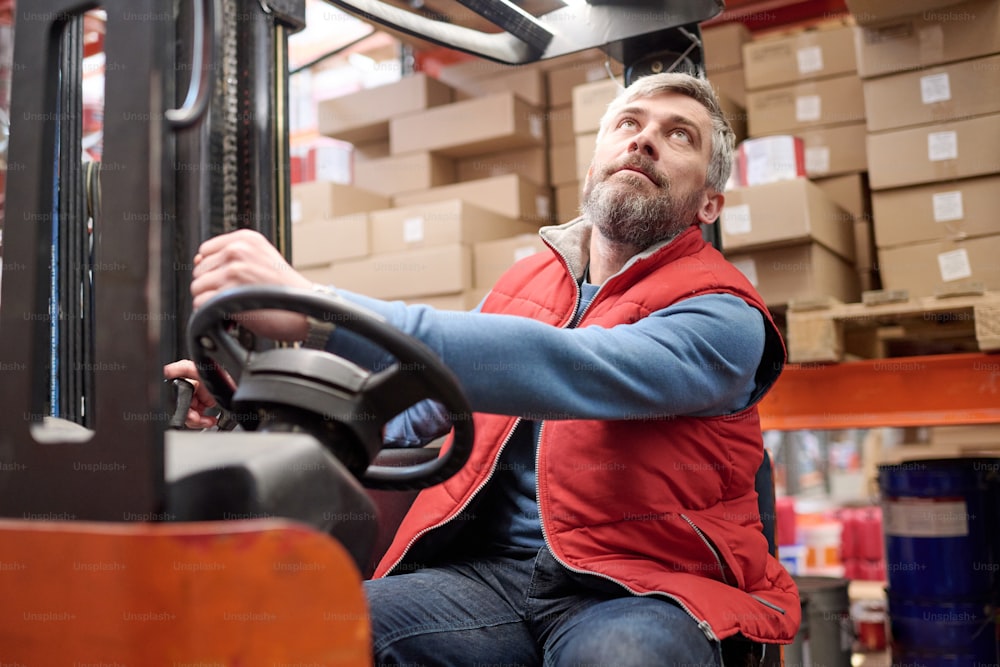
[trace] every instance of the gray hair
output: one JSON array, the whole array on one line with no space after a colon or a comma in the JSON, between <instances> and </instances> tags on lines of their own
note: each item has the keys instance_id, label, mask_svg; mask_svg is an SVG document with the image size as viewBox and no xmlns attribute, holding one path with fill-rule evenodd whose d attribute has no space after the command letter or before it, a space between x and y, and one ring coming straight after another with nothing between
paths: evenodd
<instances>
[{"instance_id":1,"label":"gray hair","mask_svg":"<svg viewBox=\"0 0 1000 667\"><path fill-rule=\"evenodd\" d=\"M732 167L735 148L735 134L722 110L714 90L707 80L684 73L671 72L649 75L640 78L624 89L610 102L607 109L601 119L598 140L605 134L612 119L621 109L638 99L651 97L662 93L671 92L682 94L694 99L706 108L712 121L711 154L706 176L706 184L717 192L722 193L725 189Z\"/></svg>"}]
</instances>

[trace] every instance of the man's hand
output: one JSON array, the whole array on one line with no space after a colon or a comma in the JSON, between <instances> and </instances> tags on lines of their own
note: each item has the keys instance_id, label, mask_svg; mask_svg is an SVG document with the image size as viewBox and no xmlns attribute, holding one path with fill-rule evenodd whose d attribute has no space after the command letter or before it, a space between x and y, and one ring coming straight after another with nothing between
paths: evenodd
<instances>
[{"instance_id":1,"label":"man's hand","mask_svg":"<svg viewBox=\"0 0 1000 667\"><path fill-rule=\"evenodd\" d=\"M188 428L197 429L203 429L213 427L217 422L216 417L206 415L205 411L216 406L216 401L201 381L195 363L190 360L180 360L164 366L164 376L168 379L183 379L191 381L194 386L194 392L190 407L185 424Z\"/></svg>"},{"instance_id":2,"label":"man's hand","mask_svg":"<svg viewBox=\"0 0 1000 667\"><path fill-rule=\"evenodd\" d=\"M252 230L244 229L214 237L202 243L194 260L191 289L194 309L198 308L218 293L236 287L252 285L273 285L309 289L314 285L289 265L275 247L261 234ZM239 314L235 318L250 331L274 340L297 341L305 339L307 332L307 320L305 315L275 310L263 310Z\"/></svg>"}]
</instances>

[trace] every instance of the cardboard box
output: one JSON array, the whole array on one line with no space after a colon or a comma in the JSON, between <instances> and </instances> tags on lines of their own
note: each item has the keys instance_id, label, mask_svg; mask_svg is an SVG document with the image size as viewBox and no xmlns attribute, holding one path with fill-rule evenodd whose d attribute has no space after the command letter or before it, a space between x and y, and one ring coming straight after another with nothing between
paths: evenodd
<instances>
[{"instance_id":1,"label":"cardboard box","mask_svg":"<svg viewBox=\"0 0 1000 667\"><path fill-rule=\"evenodd\" d=\"M729 70L740 69L743 64L743 45L751 40L751 35L748 29L742 23L732 22L701 29L702 46L705 71L709 74L709 78L713 78L714 73L723 70Z\"/></svg>"},{"instance_id":2,"label":"cardboard box","mask_svg":"<svg viewBox=\"0 0 1000 667\"><path fill-rule=\"evenodd\" d=\"M291 225L292 266L296 268L306 268L328 265L339 260L366 257L370 252L369 214L359 213L330 219L299 222Z\"/></svg>"},{"instance_id":3,"label":"cardboard box","mask_svg":"<svg viewBox=\"0 0 1000 667\"><path fill-rule=\"evenodd\" d=\"M375 255L364 259L336 263L330 267L324 284L331 284L341 288L381 299L400 299L458 292L472 287L471 248L460 243L413 250Z\"/></svg>"},{"instance_id":4,"label":"cardboard box","mask_svg":"<svg viewBox=\"0 0 1000 667\"><path fill-rule=\"evenodd\" d=\"M846 0L847 7L858 25L867 25L889 21L909 16L922 14L927 11L939 9L957 4L964 0L912 0L902 3L897 0Z\"/></svg>"},{"instance_id":5,"label":"cardboard box","mask_svg":"<svg viewBox=\"0 0 1000 667\"><path fill-rule=\"evenodd\" d=\"M452 88L424 74L416 73L405 77L396 82L321 101L318 105L318 129L320 134L356 144L386 139L389 135L389 120L394 117L421 111L429 108L451 103L454 99Z\"/></svg>"},{"instance_id":6,"label":"cardboard box","mask_svg":"<svg viewBox=\"0 0 1000 667\"><path fill-rule=\"evenodd\" d=\"M429 151L453 157L465 157L479 154L532 146L545 146L544 120L540 111L511 93L501 93L463 101L392 119L389 124L390 148L394 155L423 151Z\"/></svg>"},{"instance_id":7,"label":"cardboard box","mask_svg":"<svg viewBox=\"0 0 1000 667\"><path fill-rule=\"evenodd\" d=\"M450 294L411 297L406 301L412 305L426 305L439 310L470 311L476 308L488 294L488 290L473 288Z\"/></svg>"},{"instance_id":8,"label":"cardboard box","mask_svg":"<svg viewBox=\"0 0 1000 667\"><path fill-rule=\"evenodd\" d=\"M1000 286L1000 234L957 241L941 241L878 249L879 268L884 290L908 290L910 297L934 296L952 291L970 282L981 283L987 290L999 290Z\"/></svg>"},{"instance_id":9,"label":"cardboard box","mask_svg":"<svg viewBox=\"0 0 1000 667\"><path fill-rule=\"evenodd\" d=\"M723 95L730 98L735 104L744 109L746 108L746 89L742 67L730 70L713 72L709 75L709 79L716 91L717 95Z\"/></svg>"},{"instance_id":10,"label":"cardboard box","mask_svg":"<svg viewBox=\"0 0 1000 667\"><path fill-rule=\"evenodd\" d=\"M873 132L1000 112L1000 54L978 59L934 67L924 70L902 73L864 81L863 86L868 130Z\"/></svg>"},{"instance_id":11,"label":"cardboard box","mask_svg":"<svg viewBox=\"0 0 1000 667\"><path fill-rule=\"evenodd\" d=\"M490 289L502 275L506 271L518 261L537 252L551 252L537 234L530 234L474 244L473 249L473 284L476 289Z\"/></svg>"},{"instance_id":12,"label":"cardboard box","mask_svg":"<svg viewBox=\"0 0 1000 667\"><path fill-rule=\"evenodd\" d=\"M312 181L293 185L291 192L291 221L295 223L307 221L324 220L350 214L371 211L389 207L392 203L389 198L355 186L325 181Z\"/></svg>"},{"instance_id":13,"label":"cardboard box","mask_svg":"<svg viewBox=\"0 0 1000 667\"><path fill-rule=\"evenodd\" d=\"M454 183L456 179L456 165L452 159L426 152L388 157L360 162L355 165L354 172L355 185L376 193L391 197L398 194Z\"/></svg>"},{"instance_id":14,"label":"cardboard box","mask_svg":"<svg viewBox=\"0 0 1000 667\"><path fill-rule=\"evenodd\" d=\"M814 127L863 122L865 113L861 80L855 75L850 74L817 81L803 82L794 85L747 93L748 132L751 137L780 133L795 133L800 130Z\"/></svg>"},{"instance_id":15,"label":"cardboard box","mask_svg":"<svg viewBox=\"0 0 1000 667\"><path fill-rule=\"evenodd\" d=\"M872 200L876 242L880 248L911 243L1000 234L1000 175L966 180L936 183L915 187L887 190L874 193Z\"/></svg>"},{"instance_id":16,"label":"cardboard box","mask_svg":"<svg viewBox=\"0 0 1000 667\"><path fill-rule=\"evenodd\" d=\"M1000 52L1000 5L993 0L973 0L933 10L917 11L913 3L897 3L899 7L915 13L860 28L856 42L858 73L863 78L901 72L988 55Z\"/></svg>"},{"instance_id":17,"label":"cardboard box","mask_svg":"<svg viewBox=\"0 0 1000 667\"><path fill-rule=\"evenodd\" d=\"M578 217L580 213L582 182L574 181L574 182L559 186L555 188L555 206L556 210L555 214L557 223L567 222Z\"/></svg>"},{"instance_id":18,"label":"cardboard box","mask_svg":"<svg viewBox=\"0 0 1000 667\"><path fill-rule=\"evenodd\" d=\"M443 68L440 78L456 90L456 101L506 92L512 93L532 106L543 108L549 104L544 72L536 67L524 66L510 71L499 72L491 76L463 79L448 77L447 68Z\"/></svg>"},{"instance_id":19,"label":"cardboard box","mask_svg":"<svg viewBox=\"0 0 1000 667\"><path fill-rule=\"evenodd\" d=\"M347 184L353 183L354 148L350 143L324 137L319 137L290 146L290 157L297 158L297 172L295 182L325 181Z\"/></svg>"},{"instance_id":20,"label":"cardboard box","mask_svg":"<svg viewBox=\"0 0 1000 667\"><path fill-rule=\"evenodd\" d=\"M855 26L839 26L834 28L801 31L788 36L756 40L743 45L743 65L746 89L751 90L787 85L795 82L825 78L857 72L855 50Z\"/></svg>"},{"instance_id":21,"label":"cardboard box","mask_svg":"<svg viewBox=\"0 0 1000 667\"><path fill-rule=\"evenodd\" d=\"M547 72L549 104L551 107L568 106L573 103L573 88L581 84L590 83L606 79L613 75L620 76L623 68L621 64L604 56L580 61Z\"/></svg>"},{"instance_id":22,"label":"cardboard box","mask_svg":"<svg viewBox=\"0 0 1000 667\"><path fill-rule=\"evenodd\" d=\"M518 67L476 57L473 57L462 62L447 65L439 68L438 79L452 87L465 81L488 78L515 71Z\"/></svg>"},{"instance_id":23,"label":"cardboard box","mask_svg":"<svg viewBox=\"0 0 1000 667\"><path fill-rule=\"evenodd\" d=\"M871 193L868 186L867 177L865 173L858 172L823 178L811 179L832 201L850 213L856 219L871 220Z\"/></svg>"},{"instance_id":24,"label":"cardboard box","mask_svg":"<svg viewBox=\"0 0 1000 667\"><path fill-rule=\"evenodd\" d=\"M995 147L1000 146L1000 113L963 120L949 121L938 124L869 134L867 138L867 152L870 186L875 190L1000 173L1000 151Z\"/></svg>"},{"instance_id":25,"label":"cardboard box","mask_svg":"<svg viewBox=\"0 0 1000 667\"><path fill-rule=\"evenodd\" d=\"M855 269L861 274L873 271L876 265L877 250L874 239L873 225L871 219L856 218L854 224L855 254Z\"/></svg>"},{"instance_id":26,"label":"cardboard box","mask_svg":"<svg viewBox=\"0 0 1000 667\"><path fill-rule=\"evenodd\" d=\"M565 144L552 146L549 151L550 184L555 187L578 181L578 174L576 141Z\"/></svg>"},{"instance_id":27,"label":"cardboard box","mask_svg":"<svg viewBox=\"0 0 1000 667\"><path fill-rule=\"evenodd\" d=\"M739 186L743 187L805 177L805 165L804 144L800 138L788 135L775 135L744 140L737 147L736 155L737 179Z\"/></svg>"},{"instance_id":28,"label":"cardboard box","mask_svg":"<svg viewBox=\"0 0 1000 667\"><path fill-rule=\"evenodd\" d=\"M365 161L379 159L391 156L388 135L385 138L370 142L359 143L353 145L353 156L355 164Z\"/></svg>"},{"instance_id":29,"label":"cardboard box","mask_svg":"<svg viewBox=\"0 0 1000 667\"><path fill-rule=\"evenodd\" d=\"M548 140L550 145L558 145L574 141L576 135L573 128L573 109L571 104L566 106L557 108L550 108L545 114Z\"/></svg>"},{"instance_id":30,"label":"cardboard box","mask_svg":"<svg viewBox=\"0 0 1000 667\"><path fill-rule=\"evenodd\" d=\"M986 424L943 426L935 426L928 429L930 442L935 445L952 446L962 449L995 449L1000 446L1000 424ZM979 363L982 368L975 370L980 370L986 375L983 382L989 382L991 377L1000 370L1000 360ZM1000 468L993 467L994 472ZM996 460L996 464L1000 464L1000 460Z\"/></svg>"},{"instance_id":31,"label":"cardboard box","mask_svg":"<svg viewBox=\"0 0 1000 667\"><path fill-rule=\"evenodd\" d=\"M846 173L867 171L867 133L865 124L861 122L830 127L810 128L799 130L794 134L803 140L806 174L811 178L819 178Z\"/></svg>"},{"instance_id":32,"label":"cardboard box","mask_svg":"<svg viewBox=\"0 0 1000 667\"><path fill-rule=\"evenodd\" d=\"M606 111L609 104L618 94L622 89L622 81L618 79L602 79L602 80L576 86L573 90L573 127L574 133L579 134L597 132L600 126L600 120Z\"/></svg>"},{"instance_id":33,"label":"cardboard box","mask_svg":"<svg viewBox=\"0 0 1000 667\"><path fill-rule=\"evenodd\" d=\"M767 305L772 307L786 305L794 300L808 300L832 297L845 302L857 302L860 298L858 276L851 264L818 243L801 243L789 246L742 252L727 253L728 259L745 274L761 295Z\"/></svg>"},{"instance_id":34,"label":"cardboard box","mask_svg":"<svg viewBox=\"0 0 1000 667\"><path fill-rule=\"evenodd\" d=\"M456 161L456 182L463 182L511 174L518 174L539 185L549 185L547 150L543 147L529 147L461 158Z\"/></svg>"},{"instance_id":35,"label":"cardboard box","mask_svg":"<svg viewBox=\"0 0 1000 667\"><path fill-rule=\"evenodd\" d=\"M718 95L719 104L723 114L729 123L734 133L735 141L737 144L747 138L748 120L748 115L745 107L738 104L725 94Z\"/></svg>"},{"instance_id":36,"label":"cardboard box","mask_svg":"<svg viewBox=\"0 0 1000 667\"><path fill-rule=\"evenodd\" d=\"M404 194L394 198L396 206L409 206L415 204L454 199L462 199L505 216L541 224L551 222L552 195L550 187L536 184L516 174L509 174L503 176L432 188L425 191Z\"/></svg>"},{"instance_id":37,"label":"cardboard box","mask_svg":"<svg viewBox=\"0 0 1000 667\"><path fill-rule=\"evenodd\" d=\"M585 180L596 150L596 146L597 132L576 136L575 146L577 179L581 181Z\"/></svg>"},{"instance_id":38,"label":"cardboard box","mask_svg":"<svg viewBox=\"0 0 1000 667\"><path fill-rule=\"evenodd\" d=\"M808 241L817 241L850 262L854 260L853 216L830 200L819 187L805 179L795 179L749 187L732 189L726 192L726 202L720 219L723 250L727 253L761 248L796 244Z\"/></svg>"},{"instance_id":39,"label":"cardboard box","mask_svg":"<svg viewBox=\"0 0 1000 667\"><path fill-rule=\"evenodd\" d=\"M502 238L523 233L533 233L537 231L537 225L506 217L464 201L452 200L377 211L370 214L371 253L387 253L413 249L458 243L470 245L477 242Z\"/></svg>"}]
</instances>

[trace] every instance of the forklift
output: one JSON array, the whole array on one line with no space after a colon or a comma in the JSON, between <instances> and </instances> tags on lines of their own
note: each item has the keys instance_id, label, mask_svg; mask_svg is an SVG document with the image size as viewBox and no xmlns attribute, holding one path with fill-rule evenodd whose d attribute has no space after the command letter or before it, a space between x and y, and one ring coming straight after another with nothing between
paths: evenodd
<instances>
[{"instance_id":1,"label":"forklift","mask_svg":"<svg viewBox=\"0 0 1000 667\"><path fill-rule=\"evenodd\" d=\"M289 36L305 27L305 0L21 0L16 8L0 313L0 517L0 663L23 665L372 665L370 637L362 585L412 495L457 473L469 456L473 437L471 410L455 377L427 348L367 312L324 293L262 286L231 290L190 312L191 259L202 240L240 228L255 228L290 259ZM553 1L534 15L512 0L459 0L493 27L488 31L456 25L417 2L329 0L336 7L394 32L506 65L523 65L596 48L623 64L626 83L646 74L674 70L704 75L699 24L722 12L722 0ZM387 368L364 368L325 352L256 339L236 323L239 313L265 308L291 311L338 322L395 359ZM98 7L106 13L104 138L101 162L83 160L81 145L83 15ZM380 430L389 419L426 398L441 402L455 427L444 446L383 451ZM196 432L182 429L190 386L162 381L162 365L184 357L194 359L230 428ZM774 551L773 486L766 456L758 481L765 532Z\"/></svg>"}]
</instances>

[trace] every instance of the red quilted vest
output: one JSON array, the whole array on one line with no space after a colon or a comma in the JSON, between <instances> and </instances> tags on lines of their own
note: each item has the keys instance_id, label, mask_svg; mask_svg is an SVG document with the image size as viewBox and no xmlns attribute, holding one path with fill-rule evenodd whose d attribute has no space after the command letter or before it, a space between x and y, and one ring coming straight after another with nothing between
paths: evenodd
<instances>
[{"instance_id":1,"label":"red quilted vest","mask_svg":"<svg viewBox=\"0 0 1000 667\"><path fill-rule=\"evenodd\" d=\"M642 418L613 421L549 420L542 425L538 457L538 499L545 539L554 556L568 568L611 580L635 594L661 594L671 597L700 622L706 633L720 639L738 633L761 642L792 642L801 617L797 588L788 573L768 552L759 517L754 479L764 453L757 409L753 405L738 413L708 418L665 415L660 419ZM784 361L784 347L766 306L745 277L701 238L700 229L694 226L668 244L635 261L605 283L577 326L611 326L631 323L688 297L721 292L738 296L763 313L768 333L764 358L758 371L755 404L777 378ZM491 477L503 445L518 419L499 415L475 414L476 444L470 461L454 478L421 493L408 513L375 575L404 571L431 552L447 548L448 529L459 523L473 498ZM558 326L566 326L575 311L579 287L559 253L539 253L519 262L499 280L484 304L483 311L531 317Z\"/></svg>"}]
</instances>

